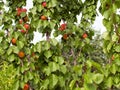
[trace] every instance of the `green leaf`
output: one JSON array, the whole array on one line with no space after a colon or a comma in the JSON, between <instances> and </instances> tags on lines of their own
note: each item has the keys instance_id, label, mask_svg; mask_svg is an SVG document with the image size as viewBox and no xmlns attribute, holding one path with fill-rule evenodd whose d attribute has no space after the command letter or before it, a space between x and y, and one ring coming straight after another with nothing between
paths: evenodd
<instances>
[{"instance_id":1,"label":"green leaf","mask_svg":"<svg viewBox=\"0 0 120 90\"><path fill-rule=\"evenodd\" d=\"M14 38L18 39L18 38L20 34L21 33L15 32L14 34ZM21 25L22 27L24 26L22 25Z\"/></svg>"},{"instance_id":2,"label":"green leaf","mask_svg":"<svg viewBox=\"0 0 120 90\"><path fill-rule=\"evenodd\" d=\"M18 75L19 77L20 73L20 67L18 67L16 71L16 75Z\"/></svg>"},{"instance_id":3,"label":"green leaf","mask_svg":"<svg viewBox=\"0 0 120 90\"><path fill-rule=\"evenodd\" d=\"M20 83L18 79L16 83L15 81L14 88L14 90L18 90L19 86L19 82Z\"/></svg>"},{"instance_id":4,"label":"green leaf","mask_svg":"<svg viewBox=\"0 0 120 90\"><path fill-rule=\"evenodd\" d=\"M97 90L96 86L93 84L89 84L85 83L84 86L85 90Z\"/></svg>"},{"instance_id":5,"label":"green leaf","mask_svg":"<svg viewBox=\"0 0 120 90\"><path fill-rule=\"evenodd\" d=\"M112 35L112 40L113 42L118 41L119 37L118 39L118 36L115 34Z\"/></svg>"},{"instance_id":6,"label":"green leaf","mask_svg":"<svg viewBox=\"0 0 120 90\"><path fill-rule=\"evenodd\" d=\"M114 2L113 7L113 12L115 12L115 14L117 10L117 6Z\"/></svg>"},{"instance_id":7,"label":"green leaf","mask_svg":"<svg viewBox=\"0 0 120 90\"><path fill-rule=\"evenodd\" d=\"M82 65L76 65L73 67L73 71L78 75L81 76L82 74Z\"/></svg>"},{"instance_id":8,"label":"green leaf","mask_svg":"<svg viewBox=\"0 0 120 90\"><path fill-rule=\"evenodd\" d=\"M89 67L93 66L92 65L92 62L89 60L86 62Z\"/></svg>"},{"instance_id":9,"label":"green leaf","mask_svg":"<svg viewBox=\"0 0 120 90\"><path fill-rule=\"evenodd\" d=\"M34 6L30 11L32 12L33 16L37 13L36 12L37 8Z\"/></svg>"},{"instance_id":10,"label":"green leaf","mask_svg":"<svg viewBox=\"0 0 120 90\"><path fill-rule=\"evenodd\" d=\"M103 34L103 38L106 40L110 40L109 33L108 32L104 32Z\"/></svg>"},{"instance_id":11,"label":"green leaf","mask_svg":"<svg viewBox=\"0 0 120 90\"><path fill-rule=\"evenodd\" d=\"M78 87L73 90L84 90Z\"/></svg>"},{"instance_id":12,"label":"green leaf","mask_svg":"<svg viewBox=\"0 0 120 90\"><path fill-rule=\"evenodd\" d=\"M37 5L37 8L38 12L41 12L43 9L42 5Z\"/></svg>"},{"instance_id":13,"label":"green leaf","mask_svg":"<svg viewBox=\"0 0 120 90\"><path fill-rule=\"evenodd\" d=\"M106 86L110 88L111 88L111 87L113 83L113 78L112 77L108 77L106 81L105 82Z\"/></svg>"},{"instance_id":14,"label":"green leaf","mask_svg":"<svg viewBox=\"0 0 120 90\"><path fill-rule=\"evenodd\" d=\"M113 44L114 43L110 42L107 47L107 49L108 53L111 49L113 45Z\"/></svg>"},{"instance_id":15,"label":"green leaf","mask_svg":"<svg viewBox=\"0 0 120 90\"><path fill-rule=\"evenodd\" d=\"M113 64L110 69L110 71L114 74L115 74L117 70L117 66L114 64Z\"/></svg>"},{"instance_id":16,"label":"green leaf","mask_svg":"<svg viewBox=\"0 0 120 90\"><path fill-rule=\"evenodd\" d=\"M67 69L65 65L61 65L60 68L60 70L64 75L67 71Z\"/></svg>"},{"instance_id":17,"label":"green leaf","mask_svg":"<svg viewBox=\"0 0 120 90\"><path fill-rule=\"evenodd\" d=\"M20 82L20 87L23 88L25 83L24 82Z\"/></svg>"},{"instance_id":18,"label":"green leaf","mask_svg":"<svg viewBox=\"0 0 120 90\"><path fill-rule=\"evenodd\" d=\"M22 12L20 15L22 18L26 16L26 12Z\"/></svg>"},{"instance_id":19,"label":"green leaf","mask_svg":"<svg viewBox=\"0 0 120 90\"><path fill-rule=\"evenodd\" d=\"M72 80L69 85L70 89L71 90L73 90L73 88L76 82L76 80Z\"/></svg>"},{"instance_id":20,"label":"green leaf","mask_svg":"<svg viewBox=\"0 0 120 90\"><path fill-rule=\"evenodd\" d=\"M19 48L15 46L11 47L13 48L13 52L17 54L18 54L19 50Z\"/></svg>"},{"instance_id":21,"label":"green leaf","mask_svg":"<svg viewBox=\"0 0 120 90\"><path fill-rule=\"evenodd\" d=\"M49 67L45 67L43 70L43 73L44 71L46 75L49 76L51 72L50 68Z\"/></svg>"},{"instance_id":22,"label":"green leaf","mask_svg":"<svg viewBox=\"0 0 120 90\"><path fill-rule=\"evenodd\" d=\"M52 45L56 46L58 42L55 38L54 38L50 40Z\"/></svg>"},{"instance_id":23,"label":"green leaf","mask_svg":"<svg viewBox=\"0 0 120 90\"><path fill-rule=\"evenodd\" d=\"M120 86L120 83L116 84L115 87L117 87L119 90Z\"/></svg>"},{"instance_id":24,"label":"green leaf","mask_svg":"<svg viewBox=\"0 0 120 90\"><path fill-rule=\"evenodd\" d=\"M107 10L106 10L103 15L105 19L109 19L111 13L111 9Z\"/></svg>"},{"instance_id":25,"label":"green leaf","mask_svg":"<svg viewBox=\"0 0 120 90\"><path fill-rule=\"evenodd\" d=\"M92 61L90 62L92 62L92 66L96 68L96 69L102 73L103 73L103 69L100 67L102 67L99 63Z\"/></svg>"},{"instance_id":26,"label":"green leaf","mask_svg":"<svg viewBox=\"0 0 120 90\"><path fill-rule=\"evenodd\" d=\"M47 79L43 81L42 87L44 87L44 89L47 89L49 84L49 80Z\"/></svg>"},{"instance_id":27,"label":"green leaf","mask_svg":"<svg viewBox=\"0 0 120 90\"><path fill-rule=\"evenodd\" d=\"M100 84L103 80L104 79L104 75L97 73L99 74L94 74L93 79L96 84Z\"/></svg>"},{"instance_id":28,"label":"green leaf","mask_svg":"<svg viewBox=\"0 0 120 90\"><path fill-rule=\"evenodd\" d=\"M46 50L50 49L50 43L49 42L45 42L44 46L44 50Z\"/></svg>"},{"instance_id":29,"label":"green leaf","mask_svg":"<svg viewBox=\"0 0 120 90\"><path fill-rule=\"evenodd\" d=\"M44 21L42 22L43 28L46 28L49 24L49 22L48 21Z\"/></svg>"},{"instance_id":30,"label":"green leaf","mask_svg":"<svg viewBox=\"0 0 120 90\"><path fill-rule=\"evenodd\" d=\"M37 83L41 80L36 76L35 75L34 80L35 84L39 84Z\"/></svg>"},{"instance_id":31,"label":"green leaf","mask_svg":"<svg viewBox=\"0 0 120 90\"><path fill-rule=\"evenodd\" d=\"M35 70L35 67L34 63L30 63L30 66L32 70Z\"/></svg>"},{"instance_id":32,"label":"green leaf","mask_svg":"<svg viewBox=\"0 0 120 90\"><path fill-rule=\"evenodd\" d=\"M17 44L18 48L21 49L24 47L24 43L22 41L18 41Z\"/></svg>"},{"instance_id":33,"label":"green leaf","mask_svg":"<svg viewBox=\"0 0 120 90\"><path fill-rule=\"evenodd\" d=\"M35 1L41 4L43 1L39 0L37 0Z\"/></svg>"},{"instance_id":34,"label":"green leaf","mask_svg":"<svg viewBox=\"0 0 120 90\"><path fill-rule=\"evenodd\" d=\"M10 55L12 52L12 48L10 48L7 50L7 54Z\"/></svg>"},{"instance_id":35,"label":"green leaf","mask_svg":"<svg viewBox=\"0 0 120 90\"><path fill-rule=\"evenodd\" d=\"M56 62L58 62L58 56L53 56L52 59Z\"/></svg>"},{"instance_id":36,"label":"green leaf","mask_svg":"<svg viewBox=\"0 0 120 90\"><path fill-rule=\"evenodd\" d=\"M55 25L55 22L51 22L50 25L51 29L54 29ZM50 14L51 14L51 13L50 12Z\"/></svg>"},{"instance_id":37,"label":"green leaf","mask_svg":"<svg viewBox=\"0 0 120 90\"><path fill-rule=\"evenodd\" d=\"M93 82L93 76L94 74L89 72L85 74L84 75L84 79L86 83L88 83L92 84Z\"/></svg>"},{"instance_id":38,"label":"green leaf","mask_svg":"<svg viewBox=\"0 0 120 90\"><path fill-rule=\"evenodd\" d=\"M103 25L106 27L107 31L111 31L112 27L112 22L106 19L103 19ZM109 23L108 24L108 22L109 22Z\"/></svg>"},{"instance_id":39,"label":"green leaf","mask_svg":"<svg viewBox=\"0 0 120 90\"><path fill-rule=\"evenodd\" d=\"M65 86L65 81L63 76L59 76L58 79L59 77L59 84L61 87Z\"/></svg>"},{"instance_id":40,"label":"green leaf","mask_svg":"<svg viewBox=\"0 0 120 90\"><path fill-rule=\"evenodd\" d=\"M117 84L119 83L119 76L114 76L113 78L115 79L113 79L116 85Z\"/></svg>"},{"instance_id":41,"label":"green leaf","mask_svg":"<svg viewBox=\"0 0 120 90\"><path fill-rule=\"evenodd\" d=\"M42 48L41 42L40 42L36 44L34 52L35 51L36 51L40 53L41 52L41 48Z\"/></svg>"},{"instance_id":42,"label":"green leaf","mask_svg":"<svg viewBox=\"0 0 120 90\"><path fill-rule=\"evenodd\" d=\"M58 77L54 74L53 74L49 77L49 81L50 85L49 84L50 89L54 88L58 81Z\"/></svg>"},{"instance_id":43,"label":"green leaf","mask_svg":"<svg viewBox=\"0 0 120 90\"><path fill-rule=\"evenodd\" d=\"M120 58L116 58L118 59L114 60L117 66L118 64L120 67Z\"/></svg>"},{"instance_id":44,"label":"green leaf","mask_svg":"<svg viewBox=\"0 0 120 90\"><path fill-rule=\"evenodd\" d=\"M4 38L2 37L5 35L4 31L1 31L0 29L0 37Z\"/></svg>"},{"instance_id":45,"label":"green leaf","mask_svg":"<svg viewBox=\"0 0 120 90\"><path fill-rule=\"evenodd\" d=\"M2 44L3 49L7 49L9 47L9 43L5 42L3 46Z\"/></svg>"},{"instance_id":46,"label":"green leaf","mask_svg":"<svg viewBox=\"0 0 120 90\"><path fill-rule=\"evenodd\" d=\"M2 41L3 37L0 37L0 44Z\"/></svg>"},{"instance_id":47,"label":"green leaf","mask_svg":"<svg viewBox=\"0 0 120 90\"><path fill-rule=\"evenodd\" d=\"M22 74L25 70L25 66L22 66L21 69Z\"/></svg>"},{"instance_id":48,"label":"green leaf","mask_svg":"<svg viewBox=\"0 0 120 90\"><path fill-rule=\"evenodd\" d=\"M45 51L44 54L47 59L51 57L52 55L52 51L48 50L50 51Z\"/></svg>"},{"instance_id":49,"label":"green leaf","mask_svg":"<svg viewBox=\"0 0 120 90\"><path fill-rule=\"evenodd\" d=\"M120 46L118 45L119 46L115 46L114 48L116 52L120 52Z\"/></svg>"},{"instance_id":50,"label":"green leaf","mask_svg":"<svg viewBox=\"0 0 120 90\"><path fill-rule=\"evenodd\" d=\"M15 55L13 54L9 56L8 59L11 63L12 62L15 60Z\"/></svg>"},{"instance_id":51,"label":"green leaf","mask_svg":"<svg viewBox=\"0 0 120 90\"><path fill-rule=\"evenodd\" d=\"M53 72L57 70L59 70L59 65L58 64L54 62L50 62L48 65L52 73Z\"/></svg>"},{"instance_id":52,"label":"green leaf","mask_svg":"<svg viewBox=\"0 0 120 90\"><path fill-rule=\"evenodd\" d=\"M52 0L52 7L55 7L57 4L57 0Z\"/></svg>"},{"instance_id":53,"label":"green leaf","mask_svg":"<svg viewBox=\"0 0 120 90\"><path fill-rule=\"evenodd\" d=\"M28 75L29 80L32 80L34 78L32 72L30 72L29 70Z\"/></svg>"},{"instance_id":54,"label":"green leaf","mask_svg":"<svg viewBox=\"0 0 120 90\"><path fill-rule=\"evenodd\" d=\"M1 46L0 49L0 54L3 55L5 53L4 48L3 50Z\"/></svg>"},{"instance_id":55,"label":"green leaf","mask_svg":"<svg viewBox=\"0 0 120 90\"><path fill-rule=\"evenodd\" d=\"M27 84L28 80L29 80L27 75L25 75L24 78L24 82L26 82Z\"/></svg>"},{"instance_id":56,"label":"green leaf","mask_svg":"<svg viewBox=\"0 0 120 90\"><path fill-rule=\"evenodd\" d=\"M61 66L64 62L64 59L61 55L59 58L58 56L58 62Z\"/></svg>"}]
</instances>

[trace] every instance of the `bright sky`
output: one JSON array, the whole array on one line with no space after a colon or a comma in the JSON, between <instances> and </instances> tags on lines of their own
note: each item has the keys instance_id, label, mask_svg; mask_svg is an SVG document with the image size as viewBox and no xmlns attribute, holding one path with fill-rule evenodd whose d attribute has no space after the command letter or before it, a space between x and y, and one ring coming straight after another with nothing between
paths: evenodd
<instances>
[{"instance_id":1,"label":"bright sky","mask_svg":"<svg viewBox=\"0 0 120 90\"><path fill-rule=\"evenodd\" d=\"M102 15L99 13L98 9L100 5L100 1L98 1L97 9L98 17L97 15L94 23L92 27L96 30L100 31L101 34L106 30L102 23L102 19L103 19ZM33 43L35 43L41 40L45 39L46 38L42 38L42 34L41 34L37 32L33 33L35 34L34 38ZM27 3L26 8L28 9L32 8L33 5L32 0L27 0ZM81 14L79 17L78 15L78 20L80 20ZM86 0L81 0L84 2ZM7 0L2 0L5 1ZM58 38L59 40L59 37Z\"/></svg>"}]
</instances>

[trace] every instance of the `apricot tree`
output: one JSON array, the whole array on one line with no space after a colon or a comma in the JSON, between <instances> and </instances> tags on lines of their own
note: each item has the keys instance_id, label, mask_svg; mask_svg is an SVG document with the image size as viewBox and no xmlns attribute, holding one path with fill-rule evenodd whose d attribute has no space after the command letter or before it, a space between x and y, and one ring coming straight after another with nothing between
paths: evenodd
<instances>
[{"instance_id":1,"label":"apricot tree","mask_svg":"<svg viewBox=\"0 0 120 90\"><path fill-rule=\"evenodd\" d=\"M119 51L120 53L119 46L119 15L116 14L116 10L120 7L120 1L116 0L101 0L100 12L104 16L103 23L107 27L107 32L104 37L105 38L104 43L103 49L110 58L109 62L107 65L97 63L91 59L90 53L92 50L91 46L91 42L94 32L91 27L94 22L95 18L97 14L96 9L98 0L86 0L83 3L82 0L33 0L33 7L29 10L23 7L26 6L26 0L6 0L7 3L5 3L1 0L0 3L0 23L1 27L0 34L0 59L6 61L14 67L14 71L15 81L12 87L15 90L22 90L20 89L27 90L31 89L40 90L54 90L58 89L63 90L100 90L104 89L109 90L120 88L119 71ZM34 32L37 31L47 38L36 43L32 43L34 36ZM79 24L77 16L81 14L81 19ZM114 61L110 60L113 55L114 57ZM58 40L55 38L60 36L62 37ZM54 38L51 37L53 31ZM7 10L3 7L6 6Z\"/></svg>"}]
</instances>

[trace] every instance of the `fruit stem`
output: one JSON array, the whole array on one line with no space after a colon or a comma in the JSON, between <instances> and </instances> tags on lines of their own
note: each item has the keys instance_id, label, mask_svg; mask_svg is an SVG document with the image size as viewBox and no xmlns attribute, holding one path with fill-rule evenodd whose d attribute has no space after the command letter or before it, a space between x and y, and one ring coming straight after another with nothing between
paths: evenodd
<instances>
[{"instance_id":1,"label":"fruit stem","mask_svg":"<svg viewBox=\"0 0 120 90\"><path fill-rule=\"evenodd\" d=\"M75 58L76 58L74 52L72 48L71 51L71 52L74 59L74 63L73 61L74 67L77 63L77 62Z\"/></svg>"},{"instance_id":2,"label":"fruit stem","mask_svg":"<svg viewBox=\"0 0 120 90\"><path fill-rule=\"evenodd\" d=\"M23 62L20 58L21 65L23 68Z\"/></svg>"},{"instance_id":3,"label":"fruit stem","mask_svg":"<svg viewBox=\"0 0 120 90\"><path fill-rule=\"evenodd\" d=\"M50 33L48 32L46 32L46 40L49 41L50 39Z\"/></svg>"},{"instance_id":4,"label":"fruit stem","mask_svg":"<svg viewBox=\"0 0 120 90\"><path fill-rule=\"evenodd\" d=\"M30 59L30 55L28 55L27 58L29 63L31 63ZM30 72L32 72L32 68L30 68Z\"/></svg>"},{"instance_id":5,"label":"fruit stem","mask_svg":"<svg viewBox=\"0 0 120 90\"><path fill-rule=\"evenodd\" d=\"M7 35L9 38L10 34L10 33L8 29L5 31L7 31Z\"/></svg>"}]
</instances>

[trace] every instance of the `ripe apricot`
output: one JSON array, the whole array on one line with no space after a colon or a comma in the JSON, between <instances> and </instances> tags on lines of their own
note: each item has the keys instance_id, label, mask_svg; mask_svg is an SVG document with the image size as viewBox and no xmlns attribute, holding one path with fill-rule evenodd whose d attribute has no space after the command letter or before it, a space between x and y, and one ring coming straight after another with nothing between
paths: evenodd
<instances>
[{"instance_id":1,"label":"ripe apricot","mask_svg":"<svg viewBox=\"0 0 120 90\"><path fill-rule=\"evenodd\" d=\"M64 34L63 37L64 41L65 40L68 38L68 34Z\"/></svg>"},{"instance_id":2,"label":"ripe apricot","mask_svg":"<svg viewBox=\"0 0 120 90\"><path fill-rule=\"evenodd\" d=\"M30 85L26 84L25 83L24 88L23 90L29 90L29 86Z\"/></svg>"},{"instance_id":3,"label":"ripe apricot","mask_svg":"<svg viewBox=\"0 0 120 90\"><path fill-rule=\"evenodd\" d=\"M21 50L18 54L19 58L24 58L25 57L25 53L22 51Z\"/></svg>"},{"instance_id":4,"label":"ripe apricot","mask_svg":"<svg viewBox=\"0 0 120 90\"><path fill-rule=\"evenodd\" d=\"M111 59L114 60L114 55L112 55Z\"/></svg>"},{"instance_id":5,"label":"ripe apricot","mask_svg":"<svg viewBox=\"0 0 120 90\"><path fill-rule=\"evenodd\" d=\"M34 57L35 55L35 53L33 51L31 56Z\"/></svg>"},{"instance_id":6,"label":"ripe apricot","mask_svg":"<svg viewBox=\"0 0 120 90\"><path fill-rule=\"evenodd\" d=\"M47 20L47 17L43 15L39 18L42 20Z\"/></svg>"},{"instance_id":7,"label":"ripe apricot","mask_svg":"<svg viewBox=\"0 0 120 90\"><path fill-rule=\"evenodd\" d=\"M13 37L11 41L13 45L16 45L17 40L14 38Z\"/></svg>"}]
</instances>

